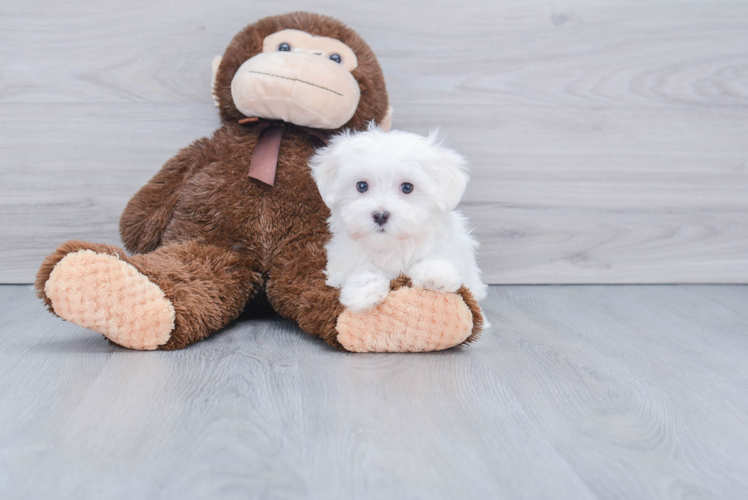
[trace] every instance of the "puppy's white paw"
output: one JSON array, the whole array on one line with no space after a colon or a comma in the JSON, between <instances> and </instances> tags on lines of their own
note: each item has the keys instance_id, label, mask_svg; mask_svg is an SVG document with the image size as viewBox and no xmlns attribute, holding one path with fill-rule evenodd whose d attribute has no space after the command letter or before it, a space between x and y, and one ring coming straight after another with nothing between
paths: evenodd
<instances>
[{"instance_id":1,"label":"puppy's white paw","mask_svg":"<svg viewBox=\"0 0 748 500\"><path fill-rule=\"evenodd\" d=\"M427 260L414 265L407 273L414 285L435 291L446 292L455 292L460 288L462 281L459 271L456 266L449 262L444 260Z\"/></svg>"},{"instance_id":2,"label":"puppy's white paw","mask_svg":"<svg viewBox=\"0 0 748 500\"><path fill-rule=\"evenodd\" d=\"M353 312L362 312L368 310L384 301L389 291L391 281L381 274L368 271L360 271L350 276L349 276L341 290L340 301L347 308Z\"/></svg>"}]
</instances>

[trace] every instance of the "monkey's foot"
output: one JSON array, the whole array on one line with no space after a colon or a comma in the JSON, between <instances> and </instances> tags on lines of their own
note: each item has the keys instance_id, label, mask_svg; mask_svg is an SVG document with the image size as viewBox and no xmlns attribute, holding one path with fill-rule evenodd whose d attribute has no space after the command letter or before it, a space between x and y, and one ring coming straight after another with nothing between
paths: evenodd
<instances>
[{"instance_id":1,"label":"monkey's foot","mask_svg":"<svg viewBox=\"0 0 748 500\"><path fill-rule=\"evenodd\" d=\"M381 304L368 312L356 313L347 310L342 313L337 322L338 341L345 349L355 352L426 352L443 350L476 340L482 328L483 320L479 307L469 291L463 287L456 293L443 293L412 286L407 278L393 279L392 290Z\"/></svg>"},{"instance_id":2,"label":"monkey's foot","mask_svg":"<svg viewBox=\"0 0 748 500\"><path fill-rule=\"evenodd\" d=\"M54 312L60 317L85 328L99 332L115 343L131 349L154 350L168 341L174 328L175 314L174 307L157 285L151 282L132 265L112 255L85 249L69 253L55 264L43 288Z\"/></svg>"}]
</instances>

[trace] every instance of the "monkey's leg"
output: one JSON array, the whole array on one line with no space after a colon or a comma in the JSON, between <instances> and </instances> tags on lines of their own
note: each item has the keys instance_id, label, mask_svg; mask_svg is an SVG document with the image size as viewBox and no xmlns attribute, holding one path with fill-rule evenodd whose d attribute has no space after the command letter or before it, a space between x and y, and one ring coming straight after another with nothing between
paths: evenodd
<instances>
[{"instance_id":1,"label":"monkey's leg","mask_svg":"<svg viewBox=\"0 0 748 500\"><path fill-rule=\"evenodd\" d=\"M305 332L319 337L336 348L343 348L337 341L336 320L345 309L339 301L339 290L326 285L323 271L326 265L326 253L321 242L311 239L297 238L294 243L284 245L276 254L270 266L266 288L267 297L274 310L283 316L297 322Z\"/></svg>"},{"instance_id":2,"label":"monkey's leg","mask_svg":"<svg viewBox=\"0 0 748 500\"><path fill-rule=\"evenodd\" d=\"M295 321L308 333L318 336L335 347L356 352L422 352L442 350L475 340L480 332L483 320L477 304L468 290L463 287L458 293L442 293L413 287L407 278L393 280L390 293L382 304L365 313L352 313L339 304L339 290L326 286L323 270L326 264L326 255L323 247L298 238L296 243L283 247L272 264L268 275L267 294L271 304L280 314Z\"/></svg>"},{"instance_id":3,"label":"monkey's leg","mask_svg":"<svg viewBox=\"0 0 748 500\"><path fill-rule=\"evenodd\" d=\"M113 246L74 241L68 241L46 258L37 275L36 290L51 311L66 320L101 333L116 344L133 349L178 349L200 340L226 325L240 314L246 303L263 285L262 276L256 272L256 262L246 254L229 249L190 242L167 245L147 254L127 256L123 250Z\"/></svg>"}]
</instances>

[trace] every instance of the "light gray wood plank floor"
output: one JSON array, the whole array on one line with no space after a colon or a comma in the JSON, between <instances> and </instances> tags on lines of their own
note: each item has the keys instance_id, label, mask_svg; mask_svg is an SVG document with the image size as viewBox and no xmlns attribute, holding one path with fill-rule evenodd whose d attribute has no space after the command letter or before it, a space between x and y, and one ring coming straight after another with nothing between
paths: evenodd
<instances>
[{"instance_id":1,"label":"light gray wood plank floor","mask_svg":"<svg viewBox=\"0 0 748 500\"><path fill-rule=\"evenodd\" d=\"M414 355L362 355L339 353L279 318L242 321L189 348L176 352L135 352L109 345L103 337L47 314L29 286L0 286L0 498L108 499L113 498L424 498L558 498L581 499L696 498L745 499L748 481L748 286L680 286L492 286L485 307L493 326L477 344L444 352Z\"/></svg>"}]
</instances>

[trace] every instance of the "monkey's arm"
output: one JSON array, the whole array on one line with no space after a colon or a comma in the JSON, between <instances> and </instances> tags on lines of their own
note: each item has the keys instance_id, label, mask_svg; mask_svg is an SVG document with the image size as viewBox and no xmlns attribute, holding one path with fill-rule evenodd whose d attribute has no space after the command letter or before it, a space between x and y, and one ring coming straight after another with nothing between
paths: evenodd
<instances>
[{"instance_id":1,"label":"monkey's arm","mask_svg":"<svg viewBox=\"0 0 748 500\"><path fill-rule=\"evenodd\" d=\"M208 150L209 140L204 138L194 142L164 164L161 170L144 186L138 191L128 203L120 219L120 234L126 249L133 253L149 253L160 245L161 237L171 218L182 188L194 174L211 161Z\"/></svg>"}]
</instances>

